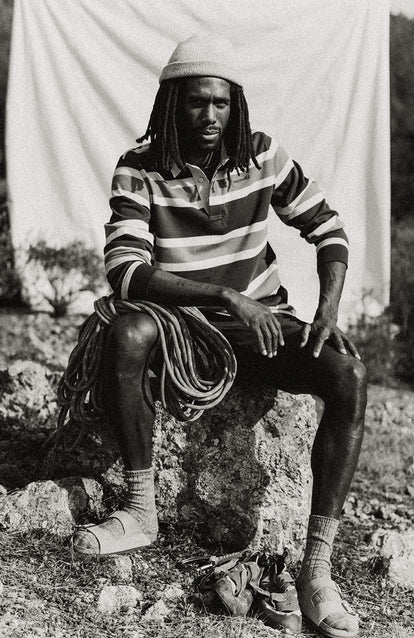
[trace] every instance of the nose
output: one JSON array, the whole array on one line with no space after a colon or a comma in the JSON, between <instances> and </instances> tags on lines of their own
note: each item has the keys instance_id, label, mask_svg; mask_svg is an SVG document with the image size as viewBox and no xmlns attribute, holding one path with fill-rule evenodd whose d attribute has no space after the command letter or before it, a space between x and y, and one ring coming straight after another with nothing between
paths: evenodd
<instances>
[{"instance_id":1,"label":"nose","mask_svg":"<svg viewBox=\"0 0 414 638\"><path fill-rule=\"evenodd\" d=\"M203 122L206 124L214 124L216 121L216 112L215 107L213 103L208 103L210 104L207 104L203 112Z\"/></svg>"}]
</instances>

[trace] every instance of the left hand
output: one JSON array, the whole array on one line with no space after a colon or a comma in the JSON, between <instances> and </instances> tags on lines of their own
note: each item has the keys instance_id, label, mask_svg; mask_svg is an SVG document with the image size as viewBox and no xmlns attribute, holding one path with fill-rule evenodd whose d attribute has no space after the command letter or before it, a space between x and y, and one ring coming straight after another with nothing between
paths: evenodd
<instances>
[{"instance_id":1,"label":"left hand","mask_svg":"<svg viewBox=\"0 0 414 638\"><path fill-rule=\"evenodd\" d=\"M312 323L305 325L302 331L302 339L299 347L303 348L308 342L310 335L315 336L315 341L313 349L313 357L318 358L325 342L329 340L336 350L345 355L349 353L357 359L361 358L355 346L352 342L336 325L336 320L331 317L322 315L316 315Z\"/></svg>"}]
</instances>

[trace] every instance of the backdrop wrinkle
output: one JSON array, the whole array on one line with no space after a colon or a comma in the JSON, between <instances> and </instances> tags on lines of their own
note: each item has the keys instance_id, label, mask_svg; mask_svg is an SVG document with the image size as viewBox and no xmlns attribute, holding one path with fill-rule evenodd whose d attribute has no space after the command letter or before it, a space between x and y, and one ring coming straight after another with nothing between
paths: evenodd
<instances>
[{"instance_id":1,"label":"backdrop wrinkle","mask_svg":"<svg viewBox=\"0 0 414 638\"><path fill-rule=\"evenodd\" d=\"M389 181L388 0L296 0L293 4L278 0L203 1L183 0L76 0L15 0L7 108L6 140L12 240L19 255L41 238L55 245L65 245L78 238L101 252L104 240L103 225L111 214L108 203L113 169L121 153L135 145L135 139L145 132L158 84L158 77L177 42L198 31L217 31L232 40L239 64L245 69L245 90L253 126L277 138L303 167L307 176L314 177L326 194L327 200L344 218L351 243L351 259L343 297L342 317L350 316L361 309L361 296L368 290L377 311L388 303L390 244L389 213ZM310 321L318 299L315 250L274 218L271 224L272 244L277 253L283 279L300 316ZM30 302L31 272L18 257Z\"/></svg>"}]
</instances>

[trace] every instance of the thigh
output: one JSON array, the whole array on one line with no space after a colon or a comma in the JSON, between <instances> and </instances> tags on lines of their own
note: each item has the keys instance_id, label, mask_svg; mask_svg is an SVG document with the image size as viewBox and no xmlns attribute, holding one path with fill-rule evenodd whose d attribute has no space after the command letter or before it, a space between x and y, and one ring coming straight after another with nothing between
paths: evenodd
<instances>
[{"instance_id":1,"label":"thigh","mask_svg":"<svg viewBox=\"0 0 414 638\"><path fill-rule=\"evenodd\" d=\"M279 347L277 357L269 358L254 351L255 339L248 329L231 330L224 333L232 345L238 362L238 376L245 381L265 384L292 393L307 393L316 395L325 400L329 395L335 385L340 384L344 371L348 366L352 366L355 360L352 356L339 353L328 341L324 345L318 359L313 356L314 340L311 336L308 343L304 348L300 347L302 332L305 323L294 317L287 315L278 315L281 325L286 345Z\"/></svg>"}]
</instances>

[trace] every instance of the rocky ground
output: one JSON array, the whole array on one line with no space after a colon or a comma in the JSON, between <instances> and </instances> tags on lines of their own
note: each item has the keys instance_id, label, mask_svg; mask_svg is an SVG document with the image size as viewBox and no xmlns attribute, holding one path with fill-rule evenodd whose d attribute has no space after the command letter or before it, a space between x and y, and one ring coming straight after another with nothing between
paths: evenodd
<instances>
[{"instance_id":1,"label":"rocky ground","mask_svg":"<svg viewBox=\"0 0 414 638\"><path fill-rule=\"evenodd\" d=\"M3 396L0 418L2 433L0 444L0 498L4 508L0 513L0 637L91 638L98 636L134 638L168 637L249 638L282 635L254 619L234 619L212 613L194 586L194 570L180 567L180 558L207 551L197 545L194 538L166 524L161 528L160 539L155 546L130 555L97 559L80 560L72 554L64 516L67 511L95 504L99 515L100 486L91 482L53 483L53 488L37 481L45 476L44 446L54 426L56 408L47 388L55 385L75 340L80 318L62 318L57 321L45 314L20 313L5 310L0 313L0 392ZM336 579L361 618L361 636L376 638L414 638L414 391L393 383L394 387L370 386L366 434L359 467L347 502L333 559ZM22 360L38 362L44 372L44 384L37 379L37 390L24 408L7 402L7 388L11 377L19 377ZM33 499L43 499L57 507L54 524L47 517L25 526ZM304 624L303 636L315 636L312 630ZM30 375L20 376L30 387ZM17 512L21 518L12 520L10 512Z\"/></svg>"}]
</instances>

